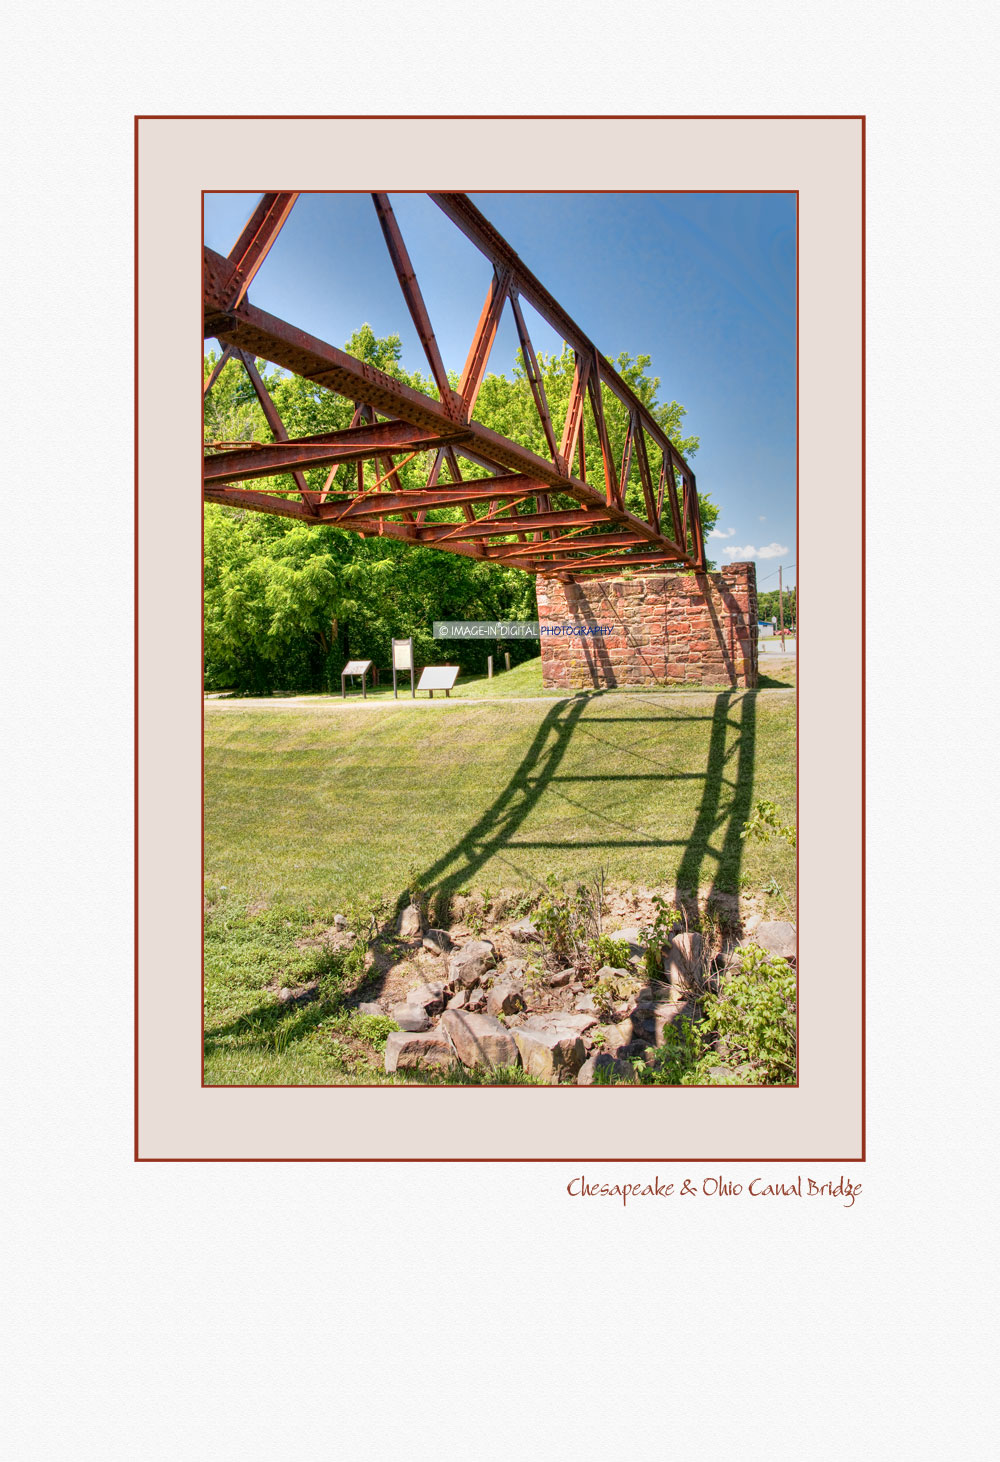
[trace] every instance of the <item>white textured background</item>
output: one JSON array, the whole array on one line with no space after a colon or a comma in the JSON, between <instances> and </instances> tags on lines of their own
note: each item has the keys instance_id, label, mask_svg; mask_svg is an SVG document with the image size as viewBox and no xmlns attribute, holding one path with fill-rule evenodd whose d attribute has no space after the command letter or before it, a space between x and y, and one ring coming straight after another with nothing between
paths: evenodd
<instances>
[{"instance_id":1,"label":"white textured background","mask_svg":"<svg viewBox=\"0 0 1000 1462\"><path fill-rule=\"evenodd\" d=\"M6 979L6 1388L15 1401L3 1455L27 1459L422 1459L595 1458L622 1451L700 1459L988 1458L995 1447L990 1329L995 1186L987 1111L993 1088L997 806L991 565L995 507L995 13L983 4L621 5L266 6L22 7L6 25L4 277L4 971ZM856 1206L695 1200L691 1207L569 1202L564 1168L131 1164L131 114L378 111L868 113L869 481L869 1160Z\"/></svg>"}]
</instances>

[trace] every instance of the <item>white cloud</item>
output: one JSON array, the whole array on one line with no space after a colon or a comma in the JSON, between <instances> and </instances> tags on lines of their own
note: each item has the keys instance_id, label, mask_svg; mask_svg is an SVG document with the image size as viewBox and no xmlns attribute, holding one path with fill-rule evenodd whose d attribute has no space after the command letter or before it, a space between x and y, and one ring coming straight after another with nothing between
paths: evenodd
<instances>
[{"instance_id":1,"label":"white cloud","mask_svg":"<svg viewBox=\"0 0 1000 1462\"><path fill-rule=\"evenodd\" d=\"M709 538L715 538L724 539L729 538L735 535L735 529L724 530L714 526L708 535Z\"/></svg>"},{"instance_id":2,"label":"white cloud","mask_svg":"<svg viewBox=\"0 0 1000 1462\"><path fill-rule=\"evenodd\" d=\"M768 545L758 548L750 544L742 546L728 545L722 550L723 557L741 561L772 558L787 555L789 551L788 546L775 542Z\"/></svg>"},{"instance_id":3,"label":"white cloud","mask_svg":"<svg viewBox=\"0 0 1000 1462\"><path fill-rule=\"evenodd\" d=\"M759 517L759 521L762 522L766 522L767 520L765 515L760 515Z\"/></svg>"}]
</instances>

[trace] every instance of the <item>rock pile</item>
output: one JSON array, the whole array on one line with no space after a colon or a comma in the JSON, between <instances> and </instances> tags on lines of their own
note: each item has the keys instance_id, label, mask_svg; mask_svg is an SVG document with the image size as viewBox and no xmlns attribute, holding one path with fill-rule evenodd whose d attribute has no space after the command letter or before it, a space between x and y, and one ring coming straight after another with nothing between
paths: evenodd
<instances>
[{"instance_id":1,"label":"rock pile","mask_svg":"<svg viewBox=\"0 0 1000 1462\"><path fill-rule=\"evenodd\" d=\"M503 955L491 939L468 939L448 956L447 977L422 983L386 1011L401 1029L387 1037L384 1066L388 1073L407 1068L447 1066L457 1060L467 1066L521 1066L528 1075L545 1084L593 1084L597 1070L609 1065L617 1080L635 1079L628 1057L643 1054L649 1046L662 1043L667 1026L690 1008L680 999L664 998L667 987L645 985L634 970L603 968L595 977L624 992L614 1004L600 1008L573 969L527 975L524 959ZM525 945L526 929L508 930L514 947ZM423 947L442 953L446 945L423 937ZM383 1010L381 1006L368 1003L365 1011Z\"/></svg>"},{"instance_id":2,"label":"rock pile","mask_svg":"<svg viewBox=\"0 0 1000 1462\"><path fill-rule=\"evenodd\" d=\"M420 908L411 904L401 915L396 931L409 945L383 1000L362 1005L362 1013L388 1015L399 1028L386 1039L385 1071L447 1067L458 1061L468 1067L519 1067L540 1083L590 1085L609 1076L619 1083L637 1079L630 1058L642 1057L664 1042L669 1026L682 1017L697 1013L693 989L708 958L700 932L676 932L663 959L663 981L646 981L641 936L637 928L619 929L613 936L629 944L629 968L603 967L593 975L576 968L554 968L551 955L544 957L540 934L529 915L484 938L461 924L447 930L427 928ZM793 924L757 921L752 938L766 949L794 960L796 932ZM411 989L403 986L402 973L420 979Z\"/></svg>"}]
</instances>

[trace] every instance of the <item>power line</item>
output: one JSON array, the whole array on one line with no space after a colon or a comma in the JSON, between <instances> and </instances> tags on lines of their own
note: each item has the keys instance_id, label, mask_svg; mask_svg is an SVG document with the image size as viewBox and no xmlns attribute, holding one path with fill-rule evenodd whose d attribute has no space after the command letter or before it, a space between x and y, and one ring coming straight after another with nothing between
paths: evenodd
<instances>
[{"instance_id":1,"label":"power line","mask_svg":"<svg viewBox=\"0 0 1000 1462\"><path fill-rule=\"evenodd\" d=\"M763 579L758 581L760 583L767 582L770 578L774 577L786 567L789 571L797 566L794 564L787 566L782 565L780 569L767 576Z\"/></svg>"}]
</instances>

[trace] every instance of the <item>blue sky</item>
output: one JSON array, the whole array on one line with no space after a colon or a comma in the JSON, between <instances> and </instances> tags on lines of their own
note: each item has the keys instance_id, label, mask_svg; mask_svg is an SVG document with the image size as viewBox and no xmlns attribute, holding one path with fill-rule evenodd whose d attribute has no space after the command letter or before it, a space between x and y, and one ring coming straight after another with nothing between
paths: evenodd
<instances>
[{"instance_id":1,"label":"blue sky","mask_svg":"<svg viewBox=\"0 0 1000 1462\"><path fill-rule=\"evenodd\" d=\"M754 558L761 589L777 588L779 563L787 586L795 584L795 194L471 194L471 198L606 356L650 354L660 400L678 400L688 409L683 430L702 439L692 463L700 487L722 508L717 528L706 547L717 563ZM338 346L366 321L378 336L400 335L404 367L430 373L391 266L369 194L301 194L250 290L251 302ZM424 194L390 194L447 369L461 370L489 283L491 266ZM207 194L204 231L210 247L227 254L260 195ZM508 309L488 368L510 374L518 345ZM562 340L527 308L527 324L537 351L559 350Z\"/></svg>"}]
</instances>

